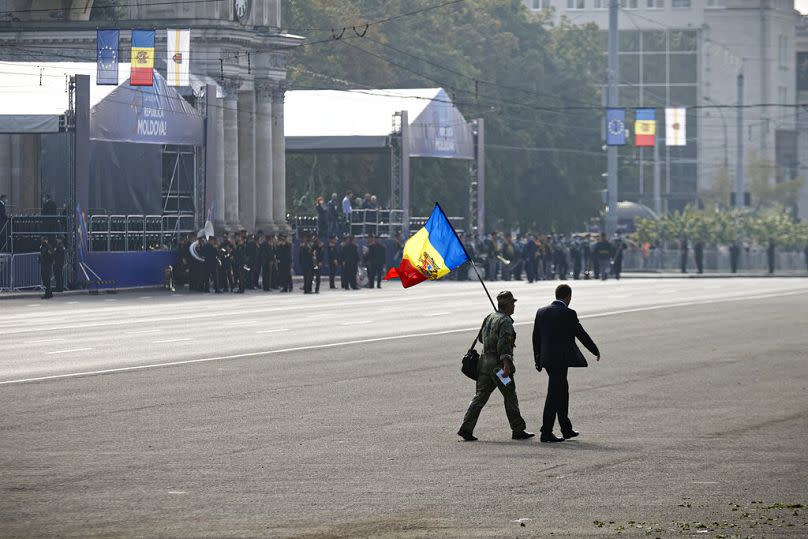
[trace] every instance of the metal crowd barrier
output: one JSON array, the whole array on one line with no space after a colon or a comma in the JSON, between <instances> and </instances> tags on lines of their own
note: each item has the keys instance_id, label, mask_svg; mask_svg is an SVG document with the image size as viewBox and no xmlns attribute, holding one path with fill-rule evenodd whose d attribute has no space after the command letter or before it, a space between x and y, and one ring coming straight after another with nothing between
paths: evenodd
<instances>
[{"instance_id":1,"label":"metal crowd barrier","mask_svg":"<svg viewBox=\"0 0 808 539\"><path fill-rule=\"evenodd\" d=\"M358 238L362 238L372 234L378 237L392 237L403 231L403 211L386 209L353 209L350 218L350 222L345 222L344 218L337 225L337 235L349 233ZM289 217L288 222L299 234L317 234L317 216L307 215ZM410 229L415 230L423 226L428 217L412 217L410 221ZM460 217L451 217L450 220L457 230L462 230L464 219Z\"/></svg>"},{"instance_id":2,"label":"metal crowd barrier","mask_svg":"<svg viewBox=\"0 0 808 539\"><path fill-rule=\"evenodd\" d=\"M42 289L41 268L39 262L39 252L31 253L0 254L0 291L6 292L29 289ZM63 268L63 276L65 287L70 281L70 269L66 264ZM51 284L55 289L55 276L51 277Z\"/></svg>"},{"instance_id":3,"label":"metal crowd barrier","mask_svg":"<svg viewBox=\"0 0 808 539\"><path fill-rule=\"evenodd\" d=\"M51 242L57 237L66 235L67 217L59 215L52 216L21 214L15 214L8 217L4 233L0 231L0 249L10 253L25 253L39 250L41 236L48 237ZM2 247L6 237L5 248Z\"/></svg>"},{"instance_id":4,"label":"metal crowd barrier","mask_svg":"<svg viewBox=\"0 0 808 539\"><path fill-rule=\"evenodd\" d=\"M162 249L174 244L184 235L195 232L194 225L194 218L193 214L167 215L103 215L90 215L88 226L88 239L91 251L136 251Z\"/></svg>"}]
</instances>

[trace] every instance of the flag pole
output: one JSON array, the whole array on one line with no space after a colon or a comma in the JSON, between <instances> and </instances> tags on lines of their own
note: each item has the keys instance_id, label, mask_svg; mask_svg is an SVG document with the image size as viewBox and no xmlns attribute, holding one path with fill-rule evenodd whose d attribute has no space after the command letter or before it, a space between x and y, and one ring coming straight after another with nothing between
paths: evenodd
<instances>
[{"instance_id":1,"label":"flag pole","mask_svg":"<svg viewBox=\"0 0 808 539\"><path fill-rule=\"evenodd\" d=\"M496 312L498 309L489 292L472 258L469 254L459 236L440 205L436 200L436 206L446 218L448 225L449 223L450 228L463 249L470 263L491 304Z\"/></svg>"}]
</instances>

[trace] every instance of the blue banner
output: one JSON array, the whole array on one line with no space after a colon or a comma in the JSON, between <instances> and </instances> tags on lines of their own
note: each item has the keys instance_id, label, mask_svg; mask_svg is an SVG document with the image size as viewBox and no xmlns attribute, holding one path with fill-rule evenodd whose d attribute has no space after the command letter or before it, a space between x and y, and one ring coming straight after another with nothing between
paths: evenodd
<instances>
[{"instance_id":1,"label":"blue banner","mask_svg":"<svg viewBox=\"0 0 808 539\"><path fill-rule=\"evenodd\" d=\"M118 85L118 58L120 30L97 30L97 85Z\"/></svg>"},{"instance_id":2,"label":"blue banner","mask_svg":"<svg viewBox=\"0 0 808 539\"><path fill-rule=\"evenodd\" d=\"M606 122L606 144L610 146L621 146L626 144L626 130L625 121L626 113L625 109L607 109Z\"/></svg>"}]
</instances>

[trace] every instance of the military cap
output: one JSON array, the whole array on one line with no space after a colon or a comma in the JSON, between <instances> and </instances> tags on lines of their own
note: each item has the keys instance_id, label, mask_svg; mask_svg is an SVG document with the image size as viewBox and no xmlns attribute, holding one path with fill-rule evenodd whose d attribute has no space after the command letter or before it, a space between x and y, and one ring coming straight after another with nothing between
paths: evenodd
<instances>
[{"instance_id":1,"label":"military cap","mask_svg":"<svg viewBox=\"0 0 808 539\"><path fill-rule=\"evenodd\" d=\"M497 296L497 300L498 304L503 304L514 303L517 301L514 297L511 291L501 291Z\"/></svg>"}]
</instances>

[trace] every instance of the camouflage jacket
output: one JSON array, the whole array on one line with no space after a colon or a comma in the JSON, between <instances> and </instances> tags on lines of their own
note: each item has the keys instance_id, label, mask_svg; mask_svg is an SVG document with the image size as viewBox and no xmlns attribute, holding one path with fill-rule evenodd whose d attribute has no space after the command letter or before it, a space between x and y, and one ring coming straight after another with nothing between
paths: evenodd
<instances>
[{"instance_id":1,"label":"camouflage jacket","mask_svg":"<svg viewBox=\"0 0 808 539\"><path fill-rule=\"evenodd\" d=\"M483 353L495 357L501 361L507 359L513 361L513 349L515 345L516 333L513 324L513 319L509 316L498 311L488 315L483 323L478 336L478 340L483 344Z\"/></svg>"}]
</instances>

